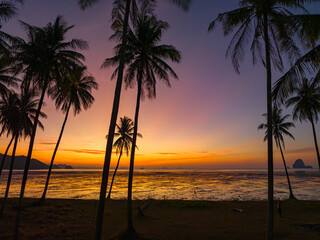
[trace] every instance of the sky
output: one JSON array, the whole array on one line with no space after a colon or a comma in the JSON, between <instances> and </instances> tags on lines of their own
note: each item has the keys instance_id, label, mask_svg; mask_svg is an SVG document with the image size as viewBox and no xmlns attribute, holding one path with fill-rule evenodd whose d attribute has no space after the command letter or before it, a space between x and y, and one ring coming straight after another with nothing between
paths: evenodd
<instances>
[{"instance_id":1,"label":"sky","mask_svg":"<svg viewBox=\"0 0 320 240\"><path fill-rule=\"evenodd\" d=\"M157 88L157 98L153 100L146 99L141 105L138 131L143 135L143 139L138 139L135 164L136 168L186 168L209 169L267 168L267 145L263 140L264 132L257 130L257 126L265 120L261 115L266 112L266 84L265 69L260 65L253 66L249 54L241 67L239 75L234 71L230 59L224 57L230 38L224 37L220 26L210 33L206 32L210 23L218 14L237 8L237 0L202 0L193 2L189 12L185 12L166 1L159 1L156 13L159 19L166 21L170 24L170 29L164 33L162 43L173 45L182 52L182 63L171 65L179 76L179 80L171 79L171 89L159 81ZM54 21L58 15L62 15L67 23L75 26L68 32L67 39L78 38L88 41L90 49L82 52L85 56L87 68L99 84L99 89L93 92L95 101L92 107L76 116L70 114L55 161L56 164L67 164L76 167L99 167L103 166L106 143L105 137L108 131L114 94L115 82L110 80L113 69L99 69L105 58L113 56L114 43L108 39L112 33L110 29L112 0L102 0L83 12L74 0L26 0L23 6L19 6L19 14L3 26L3 30L15 36L26 37L18 20L40 27ZM46 104L42 109L49 117L41 122L46 126L44 131L38 129L32 157L49 164L65 115L57 110L52 100L46 97ZM285 155L290 168L296 159L302 158L307 165L317 167L316 157L311 126L308 122L300 123L296 121L296 128L291 130L296 140L286 139ZM133 119L134 115L137 89L122 89L119 117L127 116ZM18 144L17 155L26 155L29 142L22 139ZM274 160L276 169L284 167L279 152L275 147ZM4 135L0 137L0 152L3 153L9 141ZM129 161L129 157L123 157L120 167L127 168ZM116 165L117 156L113 153L111 167ZM273 82L280 77L281 73L273 72ZM292 113L289 108L285 113ZM317 124L317 134L320 126Z\"/></svg>"}]
</instances>

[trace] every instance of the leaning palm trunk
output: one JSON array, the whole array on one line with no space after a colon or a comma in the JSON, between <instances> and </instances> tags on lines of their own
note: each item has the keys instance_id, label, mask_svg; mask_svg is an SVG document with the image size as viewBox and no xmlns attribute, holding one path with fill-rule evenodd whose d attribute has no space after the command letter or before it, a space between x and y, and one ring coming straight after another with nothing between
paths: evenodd
<instances>
[{"instance_id":1,"label":"leaning palm trunk","mask_svg":"<svg viewBox=\"0 0 320 240\"><path fill-rule=\"evenodd\" d=\"M123 144L120 151L120 153L116 167L114 171L110 187L109 192L107 198L108 199L112 198L111 197L111 194L114 181L115 176L117 172L119 165L122 154L123 148Z\"/></svg>"},{"instance_id":2,"label":"leaning palm trunk","mask_svg":"<svg viewBox=\"0 0 320 240\"><path fill-rule=\"evenodd\" d=\"M121 55L119 66L116 86L113 105L108 135L103 171L98 208L96 224L95 236L95 240L101 240L102 226L103 221L104 209L108 180L110 165L113 143L115 128L118 115L121 91L125 61L125 51L127 40L127 34L129 18L130 10L131 0L126 0L126 8L124 20L123 25L123 33L122 44L123 48L121 48L120 57Z\"/></svg>"},{"instance_id":3,"label":"leaning palm trunk","mask_svg":"<svg viewBox=\"0 0 320 240\"><path fill-rule=\"evenodd\" d=\"M312 117L309 118L309 119L311 123L313 132L315 146L317 155L319 170L320 172L320 158L318 145L317 140L316 132L314 122Z\"/></svg>"},{"instance_id":4,"label":"leaning palm trunk","mask_svg":"<svg viewBox=\"0 0 320 240\"><path fill-rule=\"evenodd\" d=\"M129 239L136 234L133 224L132 217L132 185L133 181L134 165L134 161L136 145L136 142L138 130L138 122L140 105L141 93L141 80L138 80L138 89L136 107L134 123L134 129L132 145L131 151L130 162L129 176L128 183L128 197L127 218L127 231Z\"/></svg>"},{"instance_id":5,"label":"leaning palm trunk","mask_svg":"<svg viewBox=\"0 0 320 240\"><path fill-rule=\"evenodd\" d=\"M0 212L0 218L4 217L3 216L4 211L6 203L7 197L8 199L9 192L11 181L13 171L15 155L18 141L19 136L18 133L15 137L14 146L13 148L11 160L9 174L8 176L6 189L4 198L3 199Z\"/></svg>"},{"instance_id":6,"label":"leaning palm trunk","mask_svg":"<svg viewBox=\"0 0 320 240\"><path fill-rule=\"evenodd\" d=\"M71 107L71 100L70 102L67 109L65 117L61 130L56 146L54 150L54 151L50 164L47 177L44 191L41 198L41 201L44 202L45 200L46 195L48 187L51 174L55 157L62 137L66 122L67 122L69 111Z\"/></svg>"},{"instance_id":7,"label":"leaning palm trunk","mask_svg":"<svg viewBox=\"0 0 320 240\"><path fill-rule=\"evenodd\" d=\"M3 156L2 161L0 167L0 176L1 178L2 171L4 167L4 165L5 159L12 143L14 139L14 137L13 135L9 143Z\"/></svg>"},{"instance_id":8,"label":"leaning palm trunk","mask_svg":"<svg viewBox=\"0 0 320 240\"><path fill-rule=\"evenodd\" d=\"M36 134L37 127L40 114L44 99L48 84L48 78L47 78L44 83L44 84L41 95L33 125L32 134L31 134L29 146L27 158L25 163L25 167L22 182L20 194L18 203L18 207L16 219L16 222L14 230L14 240L18 240L19 229L22 203L23 198L27 180L30 163L32 155L33 147Z\"/></svg>"},{"instance_id":9,"label":"leaning palm trunk","mask_svg":"<svg viewBox=\"0 0 320 240\"><path fill-rule=\"evenodd\" d=\"M270 51L270 47L268 29L269 29L268 24L268 14L266 10L265 10L263 18L264 20L264 36L265 44L266 60L267 82L267 109L268 143L268 213L267 236L267 240L273 240L273 233L274 217L273 194L273 155L272 126L272 93L271 70Z\"/></svg>"},{"instance_id":10,"label":"leaning palm trunk","mask_svg":"<svg viewBox=\"0 0 320 240\"><path fill-rule=\"evenodd\" d=\"M286 174L287 178L288 184L290 195L290 199L297 199L294 196L291 186L290 180L288 172L286 163L283 152L280 141L278 139L277 143L278 142L282 158Z\"/></svg>"}]
</instances>

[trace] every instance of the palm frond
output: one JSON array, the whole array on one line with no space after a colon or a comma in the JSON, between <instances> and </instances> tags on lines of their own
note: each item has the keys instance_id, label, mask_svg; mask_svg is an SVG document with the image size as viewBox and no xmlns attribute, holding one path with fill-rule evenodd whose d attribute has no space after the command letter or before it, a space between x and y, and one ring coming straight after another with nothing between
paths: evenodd
<instances>
[{"instance_id":1,"label":"palm frond","mask_svg":"<svg viewBox=\"0 0 320 240\"><path fill-rule=\"evenodd\" d=\"M284 135L288 136L294 140L294 138L292 134L288 131L291 128L296 126L291 122L286 122L286 119L290 117L288 114L284 116L282 116L282 110L276 107L276 106L273 108L272 117L272 134L275 140L277 148L278 146L279 148L280 144L285 148L285 146ZM265 130L264 141L267 141L268 137L268 127L267 123L263 123L258 126L258 130ZM262 116L267 120L267 114L263 114Z\"/></svg>"},{"instance_id":2,"label":"palm frond","mask_svg":"<svg viewBox=\"0 0 320 240\"><path fill-rule=\"evenodd\" d=\"M83 10L91 6L100 0L78 0L78 3L81 9Z\"/></svg>"}]
</instances>

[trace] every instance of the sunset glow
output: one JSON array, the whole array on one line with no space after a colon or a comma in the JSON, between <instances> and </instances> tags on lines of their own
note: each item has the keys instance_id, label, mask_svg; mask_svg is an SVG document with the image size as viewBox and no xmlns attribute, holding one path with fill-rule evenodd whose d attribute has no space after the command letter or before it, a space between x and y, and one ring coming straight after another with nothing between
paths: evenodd
<instances>
[{"instance_id":1,"label":"sunset glow","mask_svg":"<svg viewBox=\"0 0 320 240\"><path fill-rule=\"evenodd\" d=\"M229 59L225 59L225 52L228 42L219 29L213 33L207 34L207 27L217 14L236 7L238 1L219 1L196 2L188 14L167 3L161 1L157 10L159 18L168 21L172 27L165 33L163 43L172 44L182 52L182 64L172 66L178 74L180 81L171 80L172 87L168 88L160 82L157 86L157 98L151 101L147 99L141 104L141 116L139 120L139 130L143 135L143 139L138 139L135 166L139 168L197 168L201 169L266 168L266 144L262 141L264 133L257 131L257 127L264 119L260 116L266 111L265 74L262 66L253 67L249 60L244 63L240 75L236 74ZM59 164L67 164L78 167L103 167L107 130L109 125L115 82L109 80L114 69L100 69L103 60L113 55L114 43L107 40L110 35L110 13L105 9L111 9L111 1L103 1L84 12L80 10L75 1L49 1L35 0L23 6L18 17L7 24L4 28L8 33L24 37L17 19L39 26L43 26L59 14L63 15L68 24L75 24L69 37L80 38L89 41L90 49L84 52L89 72L94 76L99 84L99 90L92 93L96 99L91 109L76 116L70 116L55 162ZM45 132L38 129L32 157L46 163L50 161L64 116L61 112L56 110L52 100L47 98L43 111L48 115L48 119L44 120ZM286 153L289 166L298 158L302 158L307 165L317 167L310 123L297 124L292 132L297 141L286 140ZM119 117L126 115L133 119L135 106L136 89L123 89L120 108ZM28 139L20 143L16 154L27 155ZM275 149L275 168L281 168L282 164L279 153ZM4 152L8 139L0 137L0 152ZM124 156L120 167L127 167L129 159ZM114 153L111 166L114 167L117 157ZM275 73L272 80L276 80L281 74ZM29 14L33 11L39 14Z\"/></svg>"}]
</instances>

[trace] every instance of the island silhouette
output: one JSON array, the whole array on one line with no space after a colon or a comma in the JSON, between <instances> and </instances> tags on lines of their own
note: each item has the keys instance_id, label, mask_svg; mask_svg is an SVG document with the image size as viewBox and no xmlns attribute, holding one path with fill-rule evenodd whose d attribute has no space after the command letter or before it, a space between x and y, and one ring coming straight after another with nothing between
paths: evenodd
<instances>
[{"instance_id":1,"label":"island silhouette","mask_svg":"<svg viewBox=\"0 0 320 240\"><path fill-rule=\"evenodd\" d=\"M293 168L297 169L298 168L312 168L312 166L308 165L307 166L305 165L303 160L301 159L297 159L293 165Z\"/></svg>"},{"instance_id":2,"label":"island silhouette","mask_svg":"<svg viewBox=\"0 0 320 240\"><path fill-rule=\"evenodd\" d=\"M23 170L25 166L26 158L26 156L22 156L17 156L15 157L14 168L16 170ZM37 169L48 169L49 167L48 165L36 159L31 159L30 165L30 169L36 170ZM61 164L54 164L53 167L53 169L73 169L73 167L69 165ZM11 158L11 156L7 155L4 164L4 169L7 170L10 168ZM1 166L3 155L3 154L0 154L0 164Z\"/></svg>"}]
</instances>

